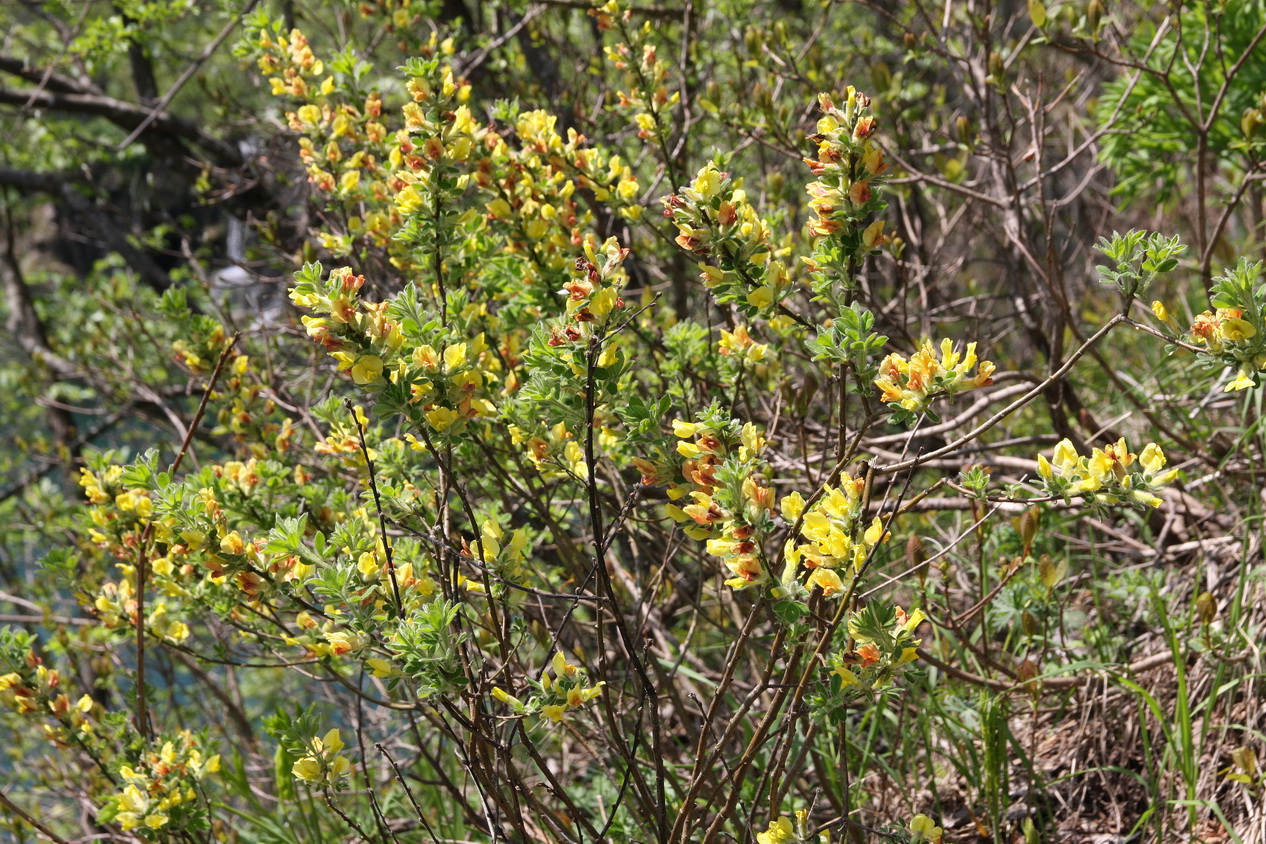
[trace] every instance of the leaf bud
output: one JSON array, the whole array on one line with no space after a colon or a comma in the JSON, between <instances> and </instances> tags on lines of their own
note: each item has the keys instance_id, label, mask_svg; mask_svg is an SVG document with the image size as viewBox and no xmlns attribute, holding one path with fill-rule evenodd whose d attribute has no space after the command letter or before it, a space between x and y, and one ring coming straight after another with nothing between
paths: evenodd
<instances>
[{"instance_id":1,"label":"leaf bud","mask_svg":"<svg viewBox=\"0 0 1266 844\"><path fill-rule=\"evenodd\" d=\"M990 77L998 84L1001 84L1006 69L1004 60L1001 54L996 51L992 51L989 56L988 61L988 69Z\"/></svg>"},{"instance_id":2,"label":"leaf bud","mask_svg":"<svg viewBox=\"0 0 1266 844\"><path fill-rule=\"evenodd\" d=\"M965 115L960 115L956 121L956 126L957 136L960 142L966 144L970 144L972 133L972 126L970 118Z\"/></svg>"},{"instance_id":3,"label":"leaf bud","mask_svg":"<svg viewBox=\"0 0 1266 844\"><path fill-rule=\"evenodd\" d=\"M1207 625L1211 624L1215 619L1217 615L1217 603L1215 598L1210 592L1206 591L1199 595L1195 602L1196 613L1202 624Z\"/></svg>"},{"instance_id":4,"label":"leaf bud","mask_svg":"<svg viewBox=\"0 0 1266 844\"><path fill-rule=\"evenodd\" d=\"M1035 615L1026 609L1021 612L1021 626L1024 633L1028 636L1034 636L1039 632L1040 628L1039 622Z\"/></svg>"},{"instance_id":5,"label":"leaf bud","mask_svg":"<svg viewBox=\"0 0 1266 844\"><path fill-rule=\"evenodd\" d=\"M1019 530L1026 553L1030 548L1038 531L1040 524L1040 510L1036 505L1026 510L1019 518Z\"/></svg>"},{"instance_id":6,"label":"leaf bud","mask_svg":"<svg viewBox=\"0 0 1266 844\"><path fill-rule=\"evenodd\" d=\"M1263 123L1266 123L1266 117L1261 109L1254 108L1245 110L1242 117L1240 126L1245 138L1251 141L1254 139Z\"/></svg>"},{"instance_id":7,"label":"leaf bud","mask_svg":"<svg viewBox=\"0 0 1266 844\"><path fill-rule=\"evenodd\" d=\"M1091 32L1097 34L1100 27L1105 9L1101 0L1091 0L1087 7L1086 16L1087 24Z\"/></svg>"}]
</instances>

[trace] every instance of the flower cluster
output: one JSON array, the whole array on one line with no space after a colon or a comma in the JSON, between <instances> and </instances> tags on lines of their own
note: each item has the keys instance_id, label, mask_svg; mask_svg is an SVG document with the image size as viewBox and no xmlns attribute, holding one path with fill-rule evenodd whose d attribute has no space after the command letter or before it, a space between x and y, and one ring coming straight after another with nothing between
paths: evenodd
<instances>
[{"instance_id":1,"label":"flower cluster","mask_svg":"<svg viewBox=\"0 0 1266 844\"><path fill-rule=\"evenodd\" d=\"M1219 308L1212 312L1207 310L1198 315L1191 326L1189 333L1194 342L1202 344L1212 352L1218 354L1225 352L1231 346L1253 339L1258 333L1253 324L1244 319L1242 311L1234 308Z\"/></svg>"},{"instance_id":2,"label":"flower cluster","mask_svg":"<svg viewBox=\"0 0 1266 844\"><path fill-rule=\"evenodd\" d=\"M244 451L256 458L264 458L272 454L284 452L293 445L297 431L290 417L279 417L276 401L266 395L266 382L254 367L254 360L249 356L233 352L211 397L219 406L215 415L217 424L211 432L216 435L229 434Z\"/></svg>"},{"instance_id":3,"label":"flower cluster","mask_svg":"<svg viewBox=\"0 0 1266 844\"><path fill-rule=\"evenodd\" d=\"M212 371L220 355L230 342L221 324L214 323L195 327L203 329L191 331L189 337L175 340L172 345L176 359L196 375L206 375Z\"/></svg>"},{"instance_id":4,"label":"flower cluster","mask_svg":"<svg viewBox=\"0 0 1266 844\"><path fill-rule=\"evenodd\" d=\"M615 92L618 106L630 113L639 138L657 143L662 150L666 145L666 135L671 126L671 111L680 101L680 93L668 91L670 65L658 56L658 48L652 38L654 31L649 20L639 28L630 26L632 11L621 9L617 0L609 0L601 6L590 10L599 30L617 33L621 40L603 47L608 62L617 69L625 72L628 89Z\"/></svg>"},{"instance_id":5,"label":"flower cluster","mask_svg":"<svg viewBox=\"0 0 1266 844\"><path fill-rule=\"evenodd\" d=\"M743 365L749 366L761 363L769 357L769 345L755 342L746 326L739 324L731 331L721 330L721 336L718 346L718 350L721 355L732 357Z\"/></svg>"},{"instance_id":6,"label":"flower cluster","mask_svg":"<svg viewBox=\"0 0 1266 844\"><path fill-rule=\"evenodd\" d=\"M798 491L783 498L779 505L785 520L792 523L799 521L801 537L809 541L798 544L788 539L785 555L787 565L783 576L784 586L796 578L800 564L810 571L805 586L820 589L826 597L842 594L847 588L841 571L850 577L860 570L874 548L888 538L882 519L877 516L865 524L861 496L866 481L843 472L837 487L825 486L821 497L806 511L806 502Z\"/></svg>"},{"instance_id":7,"label":"flower cluster","mask_svg":"<svg viewBox=\"0 0 1266 844\"><path fill-rule=\"evenodd\" d=\"M633 460L647 481L674 475L668 486L668 498L689 503L667 505L667 513L674 521L686 524L684 532L692 538L706 540L707 553L719 557L732 576L724 582L736 590L766 582L769 578L761 541L772 527L773 491L765 478L761 455L768 442L754 424L726 419L714 405L703 412L697 422L673 421L674 434L680 439L675 449L682 461L673 472L668 466L640 458Z\"/></svg>"},{"instance_id":8,"label":"flower cluster","mask_svg":"<svg viewBox=\"0 0 1266 844\"><path fill-rule=\"evenodd\" d=\"M627 276L622 267L631 250L621 247L613 236L600 246L601 255L591 238L583 241L583 255L575 259L573 276L558 293L565 296L565 318L562 325L552 329L548 344L553 347L562 346L587 338L606 326L613 312L623 310L626 305L619 294L627 282Z\"/></svg>"},{"instance_id":9,"label":"flower cluster","mask_svg":"<svg viewBox=\"0 0 1266 844\"><path fill-rule=\"evenodd\" d=\"M365 637L349 631L331 619L320 622L307 611L301 611L295 615L296 634L283 636L283 641L289 645L303 647L308 655L316 657L340 657L361 652L367 644Z\"/></svg>"},{"instance_id":10,"label":"flower cluster","mask_svg":"<svg viewBox=\"0 0 1266 844\"><path fill-rule=\"evenodd\" d=\"M26 639L22 633L12 636L6 628L0 640L0 670L8 669L6 673L0 674L0 705L18 714L43 721L41 730L47 739L58 746L66 745L73 736L81 738L91 735L95 728L89 716L94 710L94 703L91 697L85 694L72 703L57 668L49 668L31 647L33 639Z\"/></svg>"},{"instance_id":11,"label":"flower cluster","mask_svg":"<svg viewBox=\"0 0 1266 844\"><path fill-rule=\"evenodd\" d=\"M601 694L604 681L592 685L586 672L578 666L568 663L564 654L560 651L554 654L549 668L543 672L540 680L531 683L533 693L526 703L498 687L494 687L492 695L495 699L510 706L516 714L537 713L551 723L561 722L567 712L579 709Z\"/></svg>"},{"instance_id":12,"label":"flower cluster","mask_svg":"<svg viewBox=\"0 0 1266 844\"><path fill-rule=\"evenodd\" d=\"M529 434L517 426L511 426L512 443L524 446L528 460L545 479L566 475L583 478L587 471L582 447L563 421L548 427L542 426L538 433Z\"/></svg>"},{"instance_id":13,"label":"flower cluster","mask_svg":"<svg viewBox=\"0 0 1266 844\"><path fill-rule=\"evenodd\" d=\"M480 561L501 578L516 583L522 583L527 573L525 566L526 559L525 552L528 542L525 530L521 528L513 530L507 539L505 531L497 525L495 521L488 519L481 525L480 539L470 544L470 555Z\"/></svg>"},{"instance_id":14,"label":"flower cluster","mask_svg":"<svg viewBox=\"0 0 1266 844\"><path fill-rule=\"evenodd\" d=\"M813 288L819 295L832 298L841 290L854 290L861 260L887 241L882 220L866 221L886 207L875 188L890 166L872 139L878 124L870 109L870 98L849 86L842 107L828 93L819 94L818 101L823 114L811 139L817 144L816 157L804 159L816 178L805 187L811 197L810 206L815 215L807 227L814 242L814 255L807 263L814 277Z\"/></svg>"},{"instance_id":15,"label":"flower cluster","mask_svg":"<svg viewBox=\"0 0 1266 844\"><path fill-rule=\"evenodd\" d=\"M785 816L781 816L770 822L766 831L758 833L756 837L757 844L798 844L812 840L808 828L808 811L799 809L796 813L795 821Z\"/></svg>"},{"instance_id":16,"label":"flower cluster","mask_svg":"<svg viewBox=\"0 0 1266 844\"><path fill-rule=\"evenodd\" d=\"M1045 491L1068 500L1074 495L1081 495L1087 502L1122 503L1158 507L1163 501L1155 494L1177 476L1177 469L1165 470L1166 458L1161 448L1155 443L1147 443L1140 456L1131 453L1122 438L1102 449L1094 448L1090 457L1079 455L1068 438L1057 444L1051 460L1042 455L1038 455L1038 474Z\"/></svg>"},{"instance_id":17,"label":"flower cluster","mask_svg":"<svg viewBox=\"0 0 1266 844\"><path fill-rule=\"evenodd\" d=\"M711 162L702 168L688 187L664 199L665 214L678 228L677 245L706 261L700 262L701 278L719 302L733 302L745 315L752 316L767 312L785 296L793 282L784 262L773 257L786 251L773 245L770 225L758 215L738 182Z\"/></svg>"},{"instance_id":18,"label":"flower cluster","mask_svg":"<svg viewBox=\"0 0 1266 844\"><path fill-rule=\"evenodd\" d=\"M403 216L425 221L443 211L437 204L446 196L463 190L470 177L461 171L484 134L466 103L469 98L470 85L455 77L452 65L437 58L410 59L406 67L409 78L406 88L412 99L402 109L404 129L397 134L398 146L392 151L390 162L396 169L392 184L396 191L395 208ZM441 54L452 54L451 41L441 44Z\"/></svg>"},{"instance_id":19,"label":"flower cluster","mask_svg":"<svg viewBox=\"0 0 1266 844\"><path fill-rule=\"evenodd\" d=\"M1261 351L1262 342L1256 340L1259 333L1257 327L1245 318L1242 310L1235 308L1218 308L1212 311L1207 310L1196 316L1189 330L1182 339L1192 344L1203 346L1210 354L1225 358L1238 368L1237 377L1224 387L1224 393L1251 388L1257 384L1266 370L1266 352ZM1154 302L1152 308L1154 314L1163 321L1172 321L1162 303Z\"/></svg>"},{"instance_id":20,"label":"flower cluster","mask_svg":"<svg viewBox=\"0 0 1266 844\"><path fill-rule=\"evenodd\" d=\"M98 820L104 823L117 822L124 831L138 830L147 837L170 827L197 828L204 822L205 809L198 801L198 784L209 774L220 770L219 754L207 755L202 741L186 729L172 738L163 740L158 750L146 749L133 763L120 766L117 773L121 783L126 783L122 790L112 795L98 813Z\"/></svg>"},{"instance_id":21,"label":"flower cluster","mask_svg":"<svg viewBox=\"0 0 1266 844\"><path fill-rule=\"evenodd\" d=\"M257 41L256 47L264 52L257 61L260 70L267 74L279 74L268 79L274 96L284 93L297 97L304 97L309 91L308 79L314 79L324 74L324 64L316 58L306 38L300 30L293 28L287 37L279 36L279 27L270 34L267 30L261 29L252 33Z\"/></svg>"},{"instance_id":22,"label":"flower cluster","mask_svg":"<svg viewBox=\"0 0 1266 844\"><path fill-rule=\"evenodd\" d=\"M96 585L95 594L89 603L107 629L135 625L138 605L134 594L135 562L139 548L148 531L152 546L145 550L149 572L171 585L190 572L183 560L185 549L173 532L171 519L155 519L155 501L152 491L136 485L123 466L99 461L92 466L82 469L79 481L89 504L88 516L92 524L87 536L98 550L115 561L122 576L118 581L106 580ZM182 642L190 635L188 625L170 611L181 606L176 587L147 601L146 628L150 634L172 642Z\"/></svg>"},{"instance_id":23,"label":"flower cluster","mask_svg":"<svg viewBox=\"0 0 1266 844\"><path fill-rule=\"evenodd\" d=\"M932 400L943 395L952 395L991 384L995 366L990 361L978 361L975 342L967 344L965 352L961 353L955 350L953 341L947 338L941 341L939 358L931 341L924 341L918 350L908 359L897 353L888 354L879 366L880 377L873 382L882 392L881 400L897 411L912 414L927 412Z\"/></svg>"},{"instance_id":24,"label":"flower cluster","mask_svg":"<svg viewBox=\"0 0 1266 844\"><path fill-rule=\"evenodd\" d=\"M643 208L637 201L639 186L630 166L619 157L588 146L585 136L569 128L565 139L557 133L557 115L538 110L518 115L513 124L514 132L503 135L491 128L484 144L488 154L477 162L471 179L491 197L485 205L489 229L505 237L507 253L526 256L535 272L544 276L542 284L527 287L549 292L566 274L570 258L582 244L593 224L593 214L576 190L587 191L626 220L640 220Z\"/></svg>"},{"instance_id":25,"label":"flower cluster","mask_svg":"<svg viewBox=\"0 0 1266 844\"><path fill-rule=\"evenodd\" d=\"M917 659L917 648L921 641L912 635L927 616L921 609L908 615L901 607L871 605L851 616L848 623L848 632L854 646L849 650L833 655L830 660L834 675L839 678L842 688L847 690L855 686L860 691L879 689L891 683L897 668Z\"/></svg>"},{"instance_id":26,"label":"flower cluster","mask_svg":"<svg viewBox=\"0 0 1266 844\"><path fill-rule=\"evenodd\" d=\"M292 765L292 772L295 777L313 786L326 787L338 783L350 770L349 760L344 756L339 755L344 746L338 729L331 729L322 737L314 737L307 748L307 752Z\"/></svg>"},{"instance_id":27,"label":"flower cluster","mask_svg":"<svg viewBox=\"0 0 1266 844\"><path fill-rule=\"evenodd\" d=\"M1237 265L1214 279L1210 300L1211 308L1196 316L1188 331L1183 332L1162 301L1152 302L1152 312L1176 338L1189 346L1205 349L1208 355L1207 367L1221 363L1237 369L1237 376L1223 388L1225 392L1239 391L1259 385L1266 373L1266 284L1260 282L1262 262L1250 262L1242 258Z\"/></svg>"},{"instance_id":28,"label":"flower cluster","mask_svg":"<svg viewBox=\"0 0 1266 844\"><path fill-rule=\"evenodd\" d=\"M808 703L816 716L830 720L843 717L847 709L861 701L870 701L899 693L901 687L894 682L917 660L921 641L915 634L927 617L921 610L908 614L899 606L877 602L866 605L849 616L847 626L842 630L844 643L827 656L823 681L816 685Z\"/></svg>"},{"instance_id":29,"label":"flower cluster","mask_svg":"<svg viewBox=\"0 0 1266 844\"><path fill-rule=\"evenodd\" d=\"M321 264L308 264L296 277L298 282L291 292L292 301L321 315L301 317L309 335L331 353L341 371L348 372L356 384L378 393L391 392L399 409L406 411L414 423L425 423L434 433L457 435L469 420L493 416L497 409L488 397L501 369L482 333L464 342L445 341L447 334L426 331L414 321L409 322L410 332L402 330L403 319L392 309L407 307L398 302L366 303L358 297L365 278L344 267L332 270L323 281ZM347 450L355 450L360 443L351 440ZM440 343L437 348L428 339Z\"/></svg>"}]
</instances>

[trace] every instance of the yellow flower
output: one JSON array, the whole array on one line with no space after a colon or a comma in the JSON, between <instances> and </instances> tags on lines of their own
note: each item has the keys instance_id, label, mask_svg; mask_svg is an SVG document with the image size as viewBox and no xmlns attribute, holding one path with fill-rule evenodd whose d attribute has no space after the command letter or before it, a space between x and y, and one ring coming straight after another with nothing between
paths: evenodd
<instances>
[{"instance_id":1,"label":"yellow flower","mask_svg":"<svg viewBox=\"0 0 1266 844\"><path fill-rule=\"evenodd\" d=\"M856 675L849 669L841 665L835 669L834 673L841 678L842 687L846 688L852 685L860 684L860 682Z\"/></svg>"},{"instance_id":2,"label":"yellow flower","mask_svg":"<svg viewBox=\"0 0 1266 844\"><path fill-rule=\"evenodd\" d=\"M365 355L358 358L351 370L354 381L357 385L364 385L374 383L380 379L384 366L382 359L375 355Z\"/></svg>"},{"instance_id":3,"label":"yellow flower","mask_svg":"<svg viewBox=\"0 0 1266 844\"><path fill-rule=\"evenodd\" d=\"M572 676L576 674L578 670L577 666L568 664L564 655L562 652L556 652L553 657L551 663L551 667L554 673L555 677L560 678L567 676Z\"/></svg>"},{"instance_id":4,"label":"yellow flower","mask_svg":"<svg viewBox=\"0 0 1266 844\"><path fill-rule=\"evenodd\" d=\"M467 358L467 343L458 343L445 349L443 356L445 370L451 372L465 363Z\"/></svg>"},{"instance_id":5,"label":"yellow flower","mask_svg":"<svg viewBox=\"0 0 1266 844\"><path fill-rule=\"evenodd\" d=\"M754 290L747 294L746 299L749 304L756 308L766 308L773 304L774 300L774 291L767 286L762 285Z\"/></svg>"},{"instance_id":6,"label":"yellow flower","mask_svg":"<svg viewBox=\"0 0 1266 844\"><path fill-rule=\"evenodd\" d=\"M939 827L926 815L918 814L911 820L909 828L916 841L921 842L926 841L936 844L942 840L943 830Z\"/></svg>"},{"instance_id":7,"label":"yellow flower","mask_svg":"<svg viewBox=\"0 0 1266 844\"><path fill-rule=\"evenodd\" d=\"M322 775L321 764L319 760L311 756L300 758L292 767L292 774L299 779L309 782L315 782L320 780Z\"/></svg>"},{"instance_id":8,"label":"yellow flower","mask_svg":"<svg viewBox=\"0 0 1266 844\"><path fill-rule=\"evenodd\" d=\"M1054 459L1055 463L1061 470L1065 470L1075 468L1079 462L1079 458L1074 447L1069 439L1065 438L1058 443L1054 452Z\"/></svg>"},{"instance_id":9,"label":"yellow flower","mask_svg":"<svg viewBox=\"0 0 1266 844\"><path fill-rule=\"evenodd\" d=\"M435 431L442 432L452 426L459 419L459 414L455 411L449 408L438 406L424 414L427 421Z\"/></svg>"},{"instance_id":10,"label":"yellow flower","mask_svg":"<svg viewBox=\"0 0 1266 844\"><path fill-rule=\"evenodd\" d=\"M805 501L802 495L797 491L783 498L780 503L781 511L784 518L789 522L793 522L800 517L803 512L805 505Z\"/></svg>"},{"instance_id":11,"label":"yellow flower","mask_svg":"<svg viewBox=\"0 0 1266 844\"><path fill-rule=\"evenodd\" d=\"M1241 369L1236 378L1225 386L1223 392L1227 392L1238 391L1251 388L1255 386L1255 382L1245 369Z\"/></svg>"},{"instance_id":12,"label":"yellow flower","mask_svg":"<svg viewBox=\"0 0 1266 844\"><path fill-rule=\"evenodd\" d=\"M683 192L692 198L705 201L716 196L720 190L722 182L722 175L713 164L709 163L700 171L688 190Z\"/></svg>"},{"instance_id":13,"label":"yellow flower","mask_svg":"<svg viewBox=\"0 0 1266 844\"><path fill-rule=\"evenodd\" d=\"M1155 443L1148 443L1143 450L1139 458L1139 462L1145 469L1149 475L1156 475L1166 464L1166 458L1161 448Z\"/></svg>"},{"instance_id":14,"label":"yellow flower","mask_svg":"<svg viewBox=\"0 0 1266 844\"><path fill-rule=\"evenodd\" d=\"M246 545L241 536L235 530L222 538L219 544L220 550L224 553L237 555L245 552Z\"/></svg>"},{"instance_id":15,"label":"yellow flower","mask_svg":"<svg viewBox=\"0 0 1266 844\"><path fill-rule=\"evenodd\" d=\"M844 585L840 577L835 571L825 568L815 568L809 578L808 585L820 588L824 596L829 597L844 590Z\"/></svg>"},{"instance_id":16,"label":"yellow flower","mask_svg":"<svg viewBox=\"0 0 1266 844\"><path fill-rule=\"evenodd\" d=\"M509 705L517 711L521 711L524 707L523 703L516 697L511 695L499 687L494 687L491 694L493 698L501 702Z\"/></svg>"},{"instance_id":17,"label":"yellow flower","mask_svg":"<svg viewBox=\"0 0 1266 844\"><path fill-rule=\"evenodd\" d=\"M1170 314L1163 302L1157 300L1152 302L1151 306L1151 310L1155 317L1169 327L1176 331L1181 330L1176 322Z\"/></svg>"},{"instance_id":18,"label":"yellow flower","mask_svg":"<svg viewBox=\"0 0 1266 844\"><path fill-rule=\"evenodd\" d=\"M1232 342L1237 342L1250 339L1256 335L1256 328L1249 322L1241 318L1229 318L1222 321L1218 328L1218 332L1222 339Z\"/></svg>"},{"instance_id":19,"label":"yellow flower","mask_svg":"<svg viewBox=\"0 0 1266 844\"><path fill-rule=\"evenodd\" d=\"M882 541L886 536L883 526L883 522L881 518L876 516L865 532L863 538L866 544L872 546L877 544Z\"/></svg>"},{"instance_id":20,"label":"yellow flower","mask_svg":"<svg viewBox=\"0 0 1266 844\"><path fill-rule=\"evenodd\" d=\"M771 821L766 832L756 834L757 844L793 844L796 840L793 823L789 818L780 817L775 821Z\"/></svg>"},{"instance_id":21,"label":"yellow flower","mask_svg":"<svg viewBox=\"0 0 1266 844\"><path fill-rule=\"evenodd\" d=\"M876 220L865 229L862 236L863 245L868 248L874 248L883 244L886 239L883 235L884 224L884 220Z\"/></svg>"},{"instance_id":22,"label":"yellow flower","mask_svg":"<svg viewBox=\"0 0 1266 844\"><path fill-rule=\"evenodd\" d=\"M700 427L697 423L685 422L681 420L673 420L672 424L674 435L680 438L689 438L696 435Z\"/></svg>"},{"instance_id":23,"label":"yellow flower","mask_svg":"<svg viewBox=\"0 0 1266 844\"><path fill-rule=\"evenodd\" d=\"M387 660L379 658L370 658L365 661L366 666L370 668L373 676L379 678L387 678L392 676L396 673L394 667Z\"/></svg>"},{"instance_id":24,"label":"yellow flower","mask_svg":"<svg viewBox=\"0 0 1266 844\"><path fill-rule=\"evenodd\" d=\"M566 708L562 705L549 704L542 707L542 714L553 723L559 723L563 718Z\"/></svg>"}]
</instances>

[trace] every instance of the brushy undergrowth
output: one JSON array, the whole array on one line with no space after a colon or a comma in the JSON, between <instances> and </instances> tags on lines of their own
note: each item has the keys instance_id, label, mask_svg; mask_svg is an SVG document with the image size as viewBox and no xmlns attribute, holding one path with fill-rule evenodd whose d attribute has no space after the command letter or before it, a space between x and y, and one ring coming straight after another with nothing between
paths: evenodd
<instances>
[{"instance_id":1,"label":"brushy undergrowth","mask_svg":"<svg viewBox=\"0 0 1266 844\"><path fill-rule=\"evenodd\" d=\"M191 4L160 2L5 8L0 60L4 291L5 486L0 495L0 716L6 735L0 813L15 841L725 842L1266 841L1262 544L1266 279L1262 277L1266 7L1250 0L1160 8L1032 0L1024 7L819 2L436 2Z\"/></svg>"}]
</instances>

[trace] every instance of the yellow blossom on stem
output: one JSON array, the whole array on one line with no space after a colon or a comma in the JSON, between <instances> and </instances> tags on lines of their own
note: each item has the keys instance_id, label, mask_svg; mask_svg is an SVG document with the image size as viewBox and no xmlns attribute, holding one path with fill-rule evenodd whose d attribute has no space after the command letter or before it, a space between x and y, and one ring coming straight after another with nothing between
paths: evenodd
<instances>
[{"instance_id":1,"label":"yellow blossom on stem","mask_svg":"<svg viewBox=\"0 0 1266 844\"><path fill-rule=\"evenodd\" d=\"M771 821L766 831L756 835L757 844L794 844L797 839L792 821L786 817L779 817L776 821Z\"/></svg>"}]
</instances>

